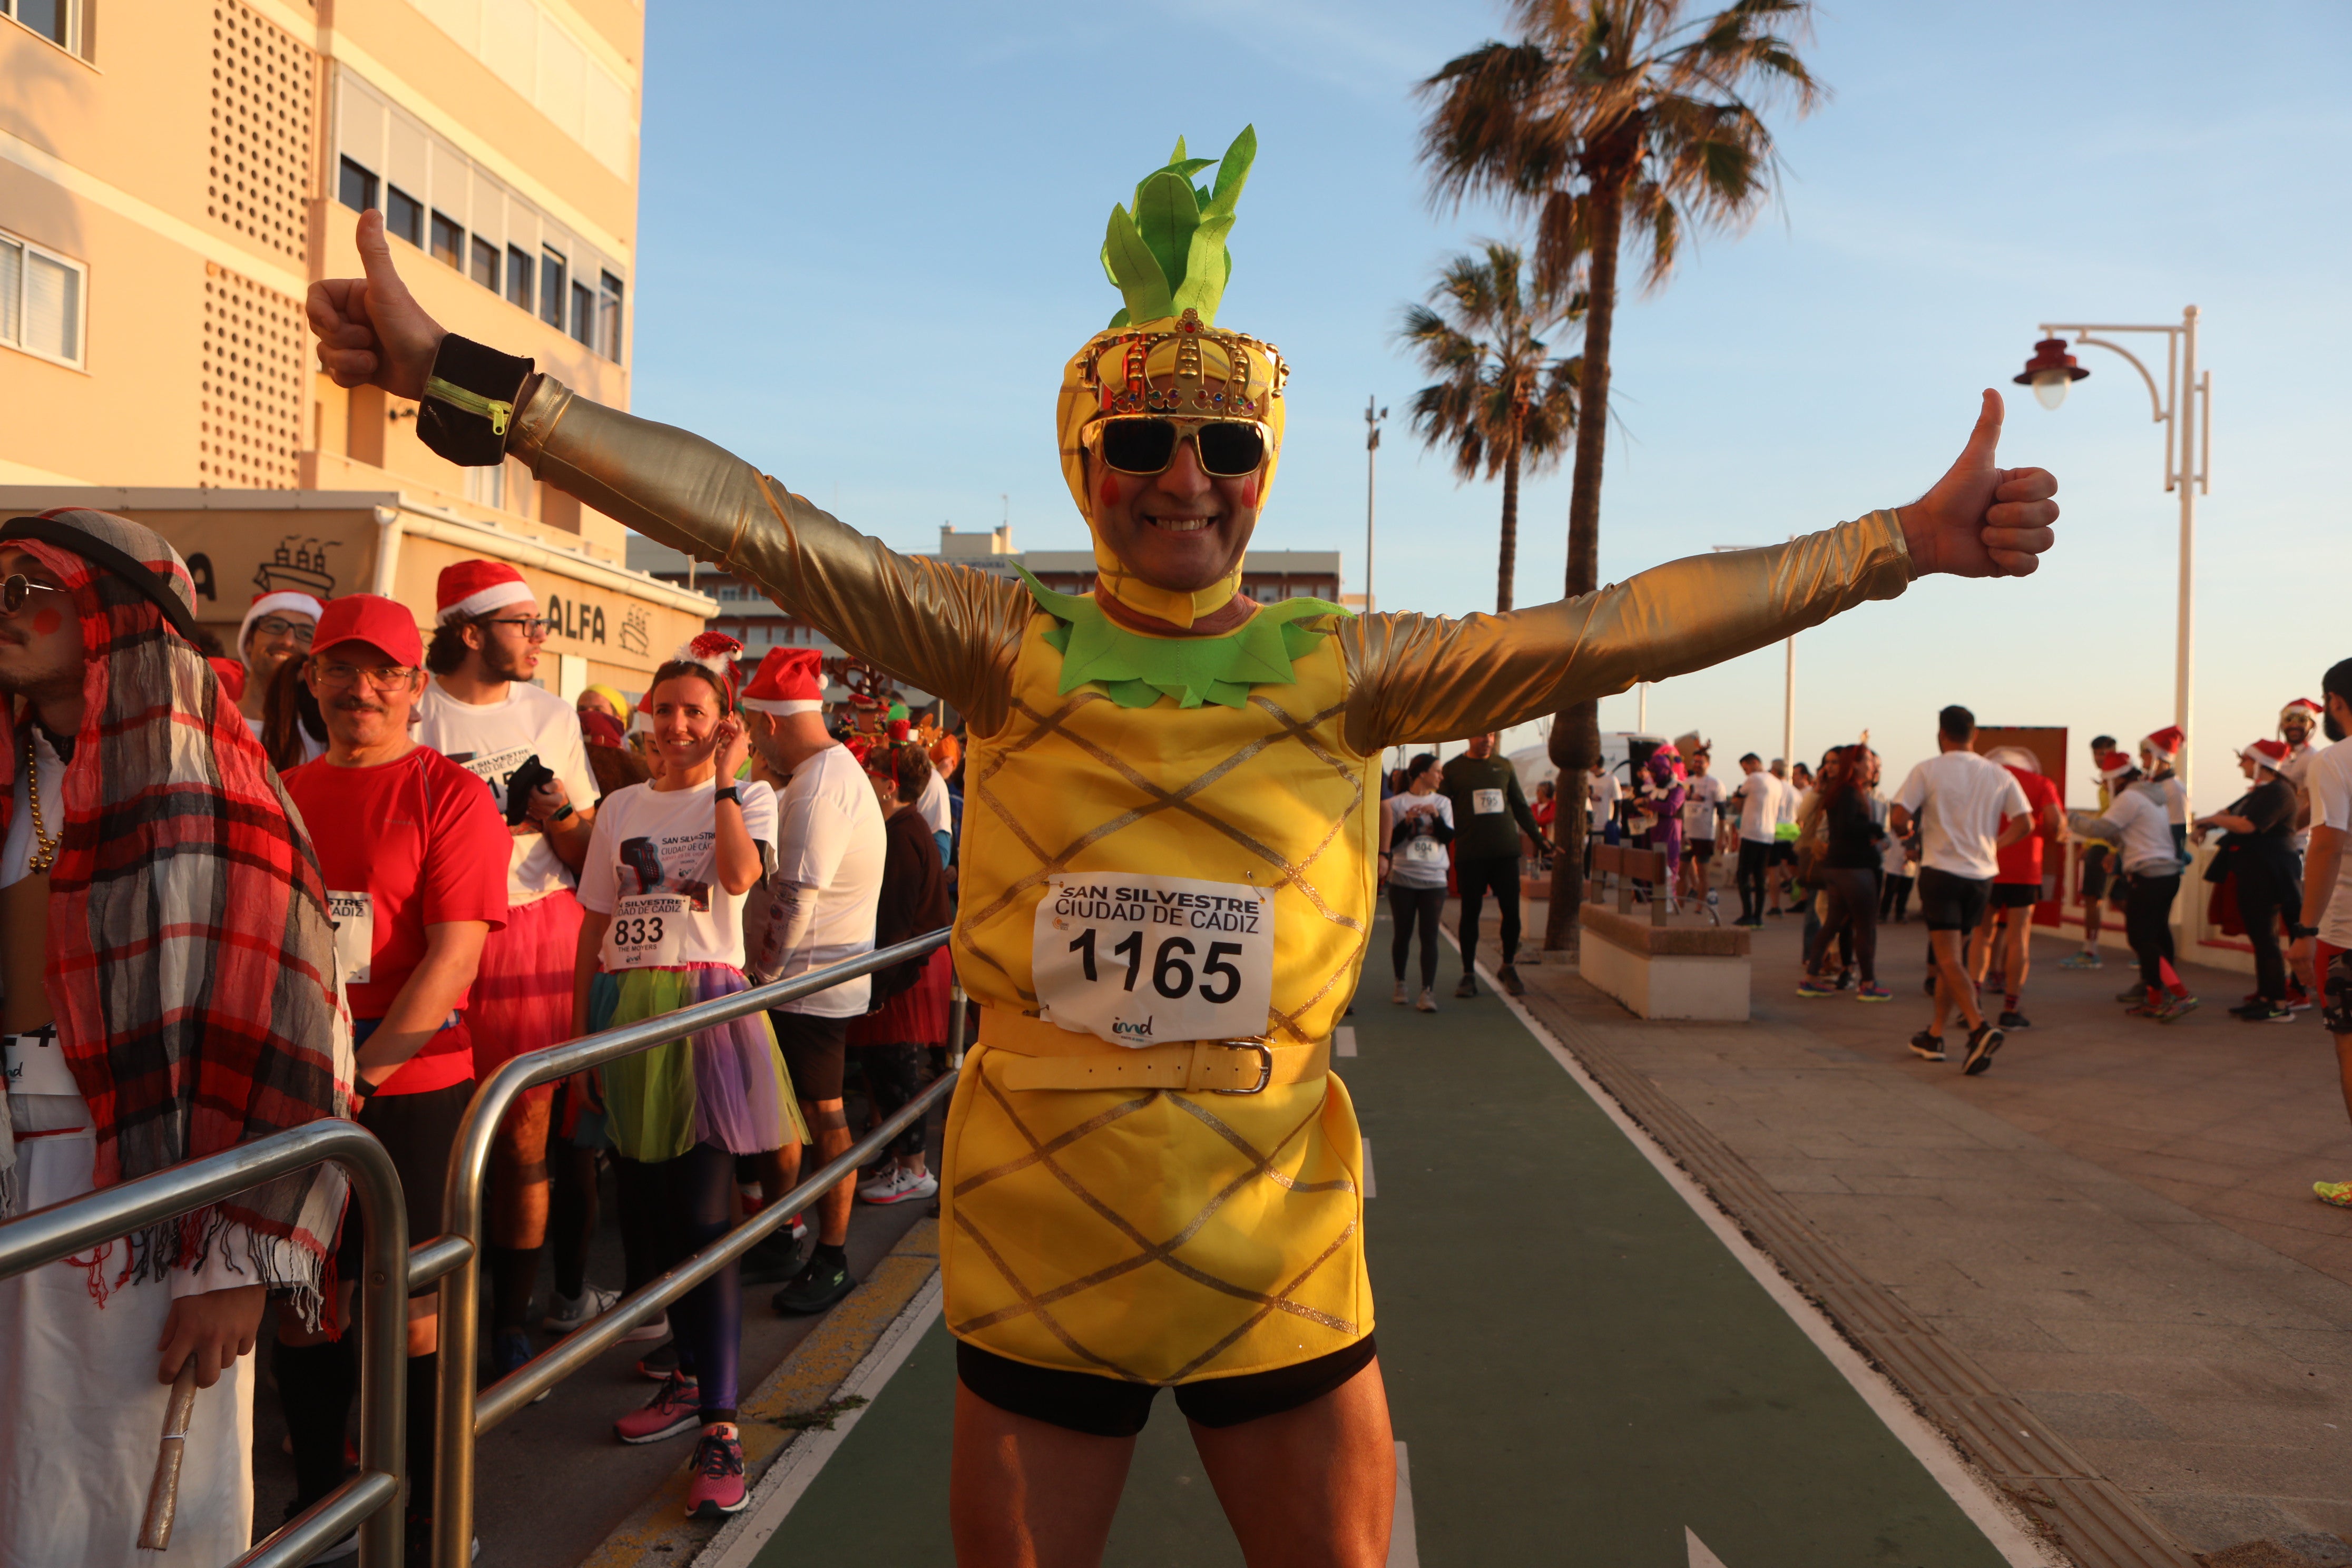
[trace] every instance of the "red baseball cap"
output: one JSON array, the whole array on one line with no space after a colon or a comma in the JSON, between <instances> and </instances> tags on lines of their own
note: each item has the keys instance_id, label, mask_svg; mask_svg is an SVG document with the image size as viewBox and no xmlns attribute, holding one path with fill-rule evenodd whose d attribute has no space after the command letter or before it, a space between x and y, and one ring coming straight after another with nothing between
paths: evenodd
<instances>
[{"instance_id":1,"label":"red baseball cap","mask_svg":"<svg viewBox=\"0 0 2352 1568\"><path fill-rule=\"evenodd\" d=\"M313 635L313 649L321 654L344 641L362 641L376 647L399 665L414 668L423 664L424 647L414 616L406 607L391 598L371 594L352 594L330 600L319 618Z\"/></svg>"}]
</instances>

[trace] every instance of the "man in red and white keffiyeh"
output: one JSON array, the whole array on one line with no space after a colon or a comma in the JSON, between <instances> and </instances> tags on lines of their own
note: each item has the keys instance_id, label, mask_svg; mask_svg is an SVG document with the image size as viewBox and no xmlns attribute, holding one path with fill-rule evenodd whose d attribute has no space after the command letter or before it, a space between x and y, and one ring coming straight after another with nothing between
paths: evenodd
<instances>
[{"instance_id":1,"label":"man in red and white keffiyeh","mask_svg":"<svg viewBox=\"0 0 2352 1568\"><path fill-rule=\"evenodd\" d=\"M0 1118L0 1214L24 1213L344 1110L352 1065L321 878L299 816L194 638L193 586L183 561L152 531L106 513L68 509L0 523L0 1035L5 1035L9 1089ZM315 1322L347 1187L339 1168L323 1164L0 1283L0 1565L131 1563L170 1381L191 1357L203 1388L185 1452L176 1544L193 1560L226 1560L250 1542L252 1347L266 1293L275 1289Z\"/></svg>"}]
</instances>

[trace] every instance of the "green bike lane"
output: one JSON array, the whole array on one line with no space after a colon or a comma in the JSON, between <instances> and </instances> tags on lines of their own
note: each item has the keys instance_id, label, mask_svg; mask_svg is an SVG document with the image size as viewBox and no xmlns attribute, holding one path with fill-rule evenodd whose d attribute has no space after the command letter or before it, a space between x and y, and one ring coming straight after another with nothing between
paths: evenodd
<instances>
[{"instance_id":1,"label":"green bike lane","mask_svg":"<svg viewBox=\"0 0 2352 1568\"><path fill-rule=\"evenodd\" d=\"M1671 1183L1499 999L1487 994L1426 1016L1388 1005L1369 984L1349 1019L1357 1055L1335 1064L1355 1097L1370 1153L1367 1231L1382 1366L1408 1482L1410 1522L1391 1563L1425 1564L1564 1563L1602 1568L1750 1568L1790 1564L1979 1568L2032 1561L2012 1536L2008 1558ZM817 1560L870 1565L951 1563L945 1503L953 1373L951 1342L934 1314L914 1348L848 1430L753 1560L767 1568ZM1106 1562L1137 1568L1203 1568L1242 1562L1180 1416L1164 1398L1140 1442Z\"/></svg>"}]
</instances>

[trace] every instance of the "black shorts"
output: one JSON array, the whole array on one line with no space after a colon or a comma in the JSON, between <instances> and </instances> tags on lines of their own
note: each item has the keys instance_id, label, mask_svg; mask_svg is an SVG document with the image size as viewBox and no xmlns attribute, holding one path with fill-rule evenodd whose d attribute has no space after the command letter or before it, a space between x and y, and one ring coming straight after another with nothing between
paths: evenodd
<instances>
[{"instance_id":1,"label":"black shorts","mask_svg":"<svg viewBox=\"0 0 2352 1568\"><path fill-rule=\"evenodd\" d=\"M2085 848L2081 863L2080 880L2080 899L2084 903L2095 901L2107 890L2111 850L2105 845L2095 845Z\"/></svg>"},{"instance_id":2,"label":"black shorts","mask_svg":"<svg viewBox=\"0 0 2352 1568\"><path fill-rule=\"evenodd\" d=\"M447 1178L450 1153L476 1086L469 1080L444 1088L414 1094L375 1095L366 1100L354 1120L384 1145L399 1177L412 1247L442 1233L444 1191ZM364 1279L364 1233L361 1209L355 1194L347 1212L336 1256L341 1279L353 1280ZM438 1287L429 1285L415 1294L429 1295Z\"/></svg>"},{"instance_id":3,"label":"black shorts","mask_svg":"<svg viewBox=\"0 0 2352 1568\"><path fill-rule=\"evenodd\" d=\"M1993 883L1990 879L1971 879L1922 866L1917 877L1917 892L1922 918L1928 931L1971 931L1983 921Z\"/></svg>"},{"instance_id":4,"label":"black shorts","mask_svg":"<svg viewBox=\"0 0 2352 1568\"><path fill-rule=\"evenodd\" d=\"M2352 950L2335 954L2321 976L2324 1000L2323 1021L2329 1032L2338 1037L2352 1036Z\"/></svg>"},{"instance_id":5,"label":"black shorts","mask_svg":"<svg viewBox=\"0 0 2352 1568\"><path fill-rule=\"evenodd\" d=\"M1144 1427L1160 1386L1097 1374L1037 1367L996 1355L959 1340L955 1346L959 1381L976 1396L1003 1410L1064 1428L1103 1437L1133 1437ZM1370 1334L1345 1349L1287 1368L1176 1384L1173 1394L1179 1410L1191 1420L1211 1428L1226 1428L1300 1407L1342 1386L1373 1360L1377 1352Z\"/></svg>"},{"instance_id":6,"label":"black shorts","mask_svg":"<svg viewBox=\"0 0 2352 1568\"><path fill-rule=\"evenodd\" d=\"M2042 901L2041 883L2009 883L1996 881L1992 887L1990 903L1994 910L2030 908Z\"/></svg>"},{"instance_id":7,"label":"black shorts","mask_svg":"<svg viewBox=\"0 0 2352 1568\"><path fill-rule=\"evenodd\" d=\"M1785 864L1793 865L1796 860L1797 844L1792 840L1775 839L1770 845L1768 857L1768 867Z\"/></svg>"},{"instance_id":8,"label":"black shorts","mask_svg":"<svg viewBox=\"0 0 2352 1568\"><path fill-rule=\"evenodd\" d=\"M1710 861L1716 847L1715 840L1711 837L1687 839L1684 853L1687 858L1702 863Z\"/></svg>"},{"instance_id":9,"label":"black shorts","mask_svg":"<svg viewBox=\"0 0 2352 1568\"><path fill-rule=\"evenodd\" d=\"M844 1092L846 1029L851 1019L779 1011L770 1015L798 1100L808 1102L841 1100Z\"/></svg>"}]
</instances>

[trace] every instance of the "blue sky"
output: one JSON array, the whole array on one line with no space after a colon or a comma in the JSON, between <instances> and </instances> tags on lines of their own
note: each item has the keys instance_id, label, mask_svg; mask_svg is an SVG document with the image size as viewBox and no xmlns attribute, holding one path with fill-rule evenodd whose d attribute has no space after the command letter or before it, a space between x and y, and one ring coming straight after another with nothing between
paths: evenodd
<instances>
[{"instance_id":1,"label":"blue sky","mask_svg":"<svg viewBox=\"0 0 2352 1568\"><path fill-rule=\"evenodd\" d=\"M2137 376L2115 356L2083 351L2094 374L2054 415L2010 384L2043 320L2167 322L2195 302L2216 393L2211 493L2199 503L2196 768L2200 808L2235 793L2231 755L2351 647L2331 596L2347 569L2343 483L2352 374L2352 194L2336 150L2352 141L2352 98L2341 86L2352 17L2339 4L1999 4L1958 7L1851 4L1822 11L1806 55L1834 96L1810 120L1777 117L1788 169L1782 202L1745 235L1705 237L1666 289L1621 309L1601 549L1604 580L1720 543L1762 542L1916 498L1958 453L1982 385L2011 395L2003 459L2060 473L2061 548L2030 582L1926 582L1799 639L1796 749L1808 757L1867 728L1895 770L1931 751L1934 710L1961 700L1988 722L2058 725L2134 737L2171 721L2178 509L2160 486L2162 439ZM1364 399L1401 407L1420 381L1393 341L1399 313L1454 250L1515 227L1498 212L1433 213L1414 158L1417 80L1502 26L1485 0L1206 0L1186 7L746 6L669 0L649 8L635 407L717 438L894 546L935 549L938 526L991 527L1007 509L1022 548L1078 548L1086 538L1055 468L1050 414L1061 363L1119 303L1095 259L1106 214L1183 133L1205 155L1253 121L1262 148L1238 223L1223 321L1273 339L1294 362L1285 462L1257 537L1262 546L1340 549L1349 590L1362 586ZM1492 607L1498 487L1460 484L1393 419L1381 455L1380 603L1451 614ZM1779 647L1652 689L1651 728L1705 730L1723 752L1779 750L1783 669ZM1554 597L1563 579L1566 473L1524 490L1518 602ZM1603 703L1603 728L1633 727L1632 695Z\"/></svg>"}]
</instances>

